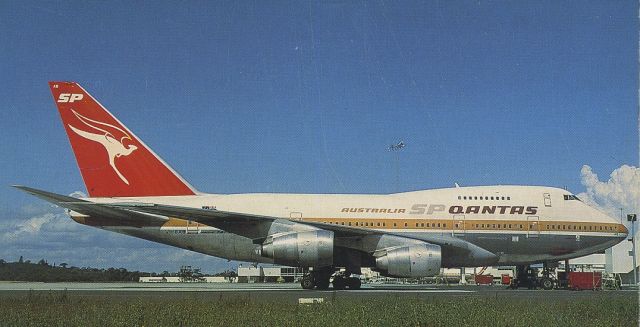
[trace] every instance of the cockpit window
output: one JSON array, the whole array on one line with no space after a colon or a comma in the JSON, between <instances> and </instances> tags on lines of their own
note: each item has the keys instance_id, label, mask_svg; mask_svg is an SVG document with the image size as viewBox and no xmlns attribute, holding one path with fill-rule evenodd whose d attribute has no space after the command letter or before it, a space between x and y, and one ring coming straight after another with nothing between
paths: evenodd
<instances>
[{"instance_id":1,"label":"cockpit window","mask_svg":"<svg viewBox=\"0 0 640 327\"><path fill-rule=\"evenodd\" d=\"M564 200L576 200L581 201L577 196L573 195L569 195L565 194L564 196Z\"/></svg>"}]
</instances>

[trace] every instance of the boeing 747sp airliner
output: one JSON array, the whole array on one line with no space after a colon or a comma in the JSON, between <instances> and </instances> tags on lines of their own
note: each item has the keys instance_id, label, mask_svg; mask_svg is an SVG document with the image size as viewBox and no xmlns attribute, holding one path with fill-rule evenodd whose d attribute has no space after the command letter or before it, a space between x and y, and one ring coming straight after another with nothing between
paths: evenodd
<instances>
[{"instance_id":1,"label":"boeing 747sp airliner","mask_svg":"<svg viewBox=\"0 0 640 327\"><path fill-rule=\"evenodd\" d=\"M361 267L370 267L388 276L419 277L437 275L442 267L472 267L492 265L517 265L523 267L530 264L555 262L599 252L625 239L628 229L614 219L587 205L571 193L559 188L532 186L497 186L460 187L378 195L362 194L284 194L262 193L238 194L208 194L197 191L78 84L73 82L50 82L50 87L88 192L89 198L79 199L22 186L15 187L67 209L72 219L79 223L227 259L252 262L273 263L310 269L301 282L304 288L327 289L332 281L335 289L360 288L360 279L350 276L360 273Z\"/></svg>"}]
</instances>

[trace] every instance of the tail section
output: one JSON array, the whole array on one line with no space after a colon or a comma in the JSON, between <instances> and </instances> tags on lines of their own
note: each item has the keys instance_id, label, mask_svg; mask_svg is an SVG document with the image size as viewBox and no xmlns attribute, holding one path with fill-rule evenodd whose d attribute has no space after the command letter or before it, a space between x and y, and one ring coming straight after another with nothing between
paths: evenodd
<instances>
[{"instance_id":1,"label":"tail section","mask_svg":"<svg viewBox=\"0 0 640 327\"><path fill-rule=\"evenodd\" d=\"M91 197L126 197L194 195L196 191L181 177L78 84L74 82L49 82L50 87L88 192Z\"/></svg>"}]
</instances>

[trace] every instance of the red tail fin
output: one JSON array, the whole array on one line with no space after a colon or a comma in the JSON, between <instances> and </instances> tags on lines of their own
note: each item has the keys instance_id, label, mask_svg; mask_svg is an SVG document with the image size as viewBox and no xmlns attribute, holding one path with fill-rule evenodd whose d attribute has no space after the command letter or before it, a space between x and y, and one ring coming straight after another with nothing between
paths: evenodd
<instances>
[{"instance_id":1,"label":"red tail fin","mask_svg":"<svg viewBox=\"0 0 640 327\"><path fill-rule=\"evenodd\" d=\"M195 194L195 190L150 149L79 85L74 82L49 82L51 90L76 158L88 192L91 197L124 197L190 195Z\"/></svg>"}]
</instances>

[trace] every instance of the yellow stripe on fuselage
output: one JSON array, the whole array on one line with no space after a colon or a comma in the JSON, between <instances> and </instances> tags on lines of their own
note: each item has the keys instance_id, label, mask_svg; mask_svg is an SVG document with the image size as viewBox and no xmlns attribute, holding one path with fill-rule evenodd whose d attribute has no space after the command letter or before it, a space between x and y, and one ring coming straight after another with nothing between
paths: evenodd
<instances>
[{"instance_id":1,"label":"yellow stripe on fuselage","mask_svg":"<svg viewBox=\"0 0 640 327\"><path fill-rule=\"evenodd\" d=\"M364 228L387 229L419 229L442 230L469 231L538 231L569 232L620 233L626 233L627 229L624 225L611 223L601 223L566 221L541 221L529 222L521 220L490 220L486 219L482 220L469 219L465 220L441 219L366 218L302 218L303 221L317 222L345 226Z\"/></svg>"}]
</instances>

